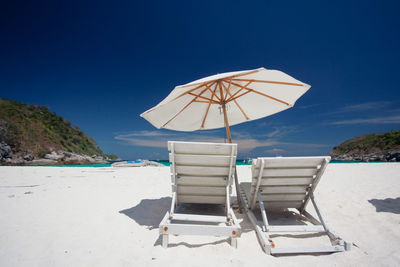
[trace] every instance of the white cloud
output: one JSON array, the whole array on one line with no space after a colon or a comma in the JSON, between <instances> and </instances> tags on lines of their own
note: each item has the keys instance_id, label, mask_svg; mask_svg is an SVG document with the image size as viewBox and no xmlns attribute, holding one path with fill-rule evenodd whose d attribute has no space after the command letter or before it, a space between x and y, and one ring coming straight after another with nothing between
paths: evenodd
<instances>
[{"instance_id":1,"label":"white cloud","mask_svg":"<svg viewBox=\"0 0 400 267\"><path fill-rule=\"evenodd\" d=\"M286 135L291 133L296 132L298 131L297 127L293 126L282 126L278 127L274 127L274 130L266 135L266 136L270 138L275 137L275 138L280 137L280 138Z\"/></svg>"},{"instance_id":2,"label":"white cloud","mask_svg":"<svg viewBox=\"0 0 400 267\"><path fill-rule=\"evenodd\" d=\"M223 137L210 136L206 134L202 135L198 134L185 133L175 132L167 132L160 130L158 131L136 131L124 134L120 134L114 137L114 139L122 141L129 145L136 146L146 147L150 147L167 148L167 142L174 140L178 141L209 142L223 142Z\"/></svg>"},{"instance_id":3,"label":"white cloud","mask_svg":"<svg viewBox=\"0 0 400 267\"><path fill-rule=\"evenodd\" d=\"M149 136L153 137L166 136L171 136L175 134L171 133L170 133L162 131L133 131L135 132L131 132L126 134L117 135L119 136L130 137L140 136L138 137Z\"/></svg>"},{"instance_id":4,"label":"white cloud","mask_svg":"<svg viewBox=\"0 0 400 267\"><path fill-rule=\"evenodd\" d=\"M299 151L320 149L328 147L331 145L317 144L312 144L281 142L276 137L280 137L283 132L289 132L294 130L289 127L281 127L283 128L276 129L266 135L261 136L255 134L253 137L251 133L244 131L235 133L233 137L234 143L237 143L241 155L245 155L249 156L254 149L260 149L265 148L264 152L271 154L289 153L291 151ZM224 142L224 135L223 131L217 132L198 132L194 133L180 132L168 132L160 130L154 131L137 131L118 135L113 138L122 141L128 145L135 146L157 148L161 148L166 149L168 141L182 141L205 142L214 142L219 143Z\"/></svg>"},{"instance_id":5,"label":"white cloud","mask_svg":"<svg viewBox=\"0 0 400 267\"><path fill-rule=\"evenodd\" d=\"M263 147L267 147L274 146L280 144L278 141L273 140L261 141L254 139L241 139L237 140L234 140L235 143L238 143L238 147L241 152L243 153L247 153L254 149L255 148Z\"/></svg>"},{"instance_id":6,"label":"white cloud","mask_svg":"<svg viewBox=\"0 0 400 267\"><path fill-rule=\"evenodd\" d=\"M313 104L301 106L295 106L298 108L302 109L306 109L316 107L322 105L322 103L316 103L318 104Z\"/></svg>"},{"instance_id":7,"label":"white cloud","mask_svg":"<svg viewBox=\"0 0 400 267\"><path fill-rule=\"evenodd\" d=\"M400 116L396 115L398 116L393 116L379 117L363 119L353 119L337 121L329 123L329 124L334 125L347 125L366 124L400 124Z\"/></svg>"},{"instance_id":8,"label":"white cloud","mask_svg":"<svg viewBox=\"0 0 400 267\"><path fill-rule=\"evenodd\" d=\"M282 153L287 151L283 149L273 148L274 149L265 150L264 153L271 154L277 154Z\"/></svg>"},{"instance_id":9,"label":"white cloud","mask_svg":"<svg viewBox=\"0 0 400 267\"><path fill-rule=\"evenodd\" d=\"M349 105L340 108L329 113L330 114L338 114L347 113L362 112L372 110L376 110L383 109L391 105L392 103L393 102L385 101L378 101L376 102L368 102L359 104Z\"/></svg>"},{"instance_id":10,"label":"white cloud","mask_svg":"<svg viewBox=\"0 0 400 267\"><path fill-rule=\"evenodd\" d=\"M181 132L172 133L157 131L136 131L130 133L122 134L115 136L114 139L126 142L128 144L133 146L152 147L164 148L167 146L167 142L172 140L179 141L208 142L214 142L219 143L224 141L224 136L207 133L203 134L199 133L179 133ZM248 152L257 147L266 147L275 145L280 143L274 140L260 141L256 139L251 137L249 133L243 132L234 135L234 142L237 143L241 151Z\"/></svg>"}]
</instances>

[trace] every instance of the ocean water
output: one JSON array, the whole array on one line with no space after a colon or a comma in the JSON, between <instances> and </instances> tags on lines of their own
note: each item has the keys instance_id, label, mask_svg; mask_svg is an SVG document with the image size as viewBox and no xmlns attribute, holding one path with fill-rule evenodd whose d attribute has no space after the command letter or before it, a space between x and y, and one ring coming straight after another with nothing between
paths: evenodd
<instances>
[{"instance_id":1,"label":"ocean water","mask_svg":"<svg viewBox=\"0 0 400 267\"><path fill-rule=\"evenodd\" d=\"M111 163L101 164L87 164L81 165L77 164L75 165L49 165L52 167L111 167L112 161ZM333 160L329 162L331 163L329 164L349 164L362 163L366 163L368 162L352 161L341 161ZM251 160L250 162L246 160L238 160L237 162L236 160L236 165L251 165ZM170 162L166 160L153 160L166 166L170 166ZM397 163L395 162L391 162L375 161L371 161L367 163ZM48 165L39 165L42 166L50 166Z\"/></svg>"},{"instance_id":2,"label":"ocean water","mask_svg":"<svg viewBox=\"0 0 400 267\"><path fill-rule=\"evenodd\" d=\"M249 162L248 162L244 160L237 160L236 163L236 165L251 165L251 161ZM165 160L153 160L155 161L162 164L166 166L170 166L172 164L169 161Z\"/></svg>"},{"instance_id":3,"label":"ocean water","mask_svg":"<svg viewBox=\"0 0 400 267\"><path fill-rule=\"evenodd\" d=\"M115 162L110 162L112 163L100 164L86 164L78 165L80 164L68 165L39 165L37 166L42 166L61 167L111 167L111 164ZM152 160L154 161L162 164L166 166L170 166L171 164L169 161L165 160ZM236 165L251 165L251 162L247 162L243 160L238 160L236 163Z\"/></svg>"}]
</instances>

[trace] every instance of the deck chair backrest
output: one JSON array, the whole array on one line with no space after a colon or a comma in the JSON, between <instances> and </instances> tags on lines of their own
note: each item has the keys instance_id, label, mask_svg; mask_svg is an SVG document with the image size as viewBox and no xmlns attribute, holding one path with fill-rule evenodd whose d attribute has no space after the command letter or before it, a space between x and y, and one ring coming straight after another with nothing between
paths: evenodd
<instances>
[{"instance_id":1,"label":"deck chair backrest","mask_svg":"<svg viewBox=\"0 0 400 267\"><path fill-rule=\"evenodd\" d=\"M281 158L277 157L275 158L260 158L253 160L252 169L251 203L251 208L254 208L257 197L257 192L261 193L261 198L264 203L266 209L275 209L296 208L300 210L304 209L309 201L310 193L314 191L331 157L287 157ZM262 172L260 173L261 168Z\"/></svg>"},{"instance_id":2,"label":"deck chair backrest","mask_svg":"<svg viewBox=\"0 0 400 267\"><path fill-rule=\"evenodd\" d=\"M176 198L177 203L197 203L226 204L229 202L229 190L235 168L237 149L237 144L212 143L182 142L168 141L169 159L171 163L172 183L176 191Z\"/></svg>"}]
</instances>

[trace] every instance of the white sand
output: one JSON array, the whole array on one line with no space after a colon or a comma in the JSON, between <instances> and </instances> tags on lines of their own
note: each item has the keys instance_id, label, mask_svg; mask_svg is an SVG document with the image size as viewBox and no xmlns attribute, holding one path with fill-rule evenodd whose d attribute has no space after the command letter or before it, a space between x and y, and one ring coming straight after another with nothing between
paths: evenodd
<instances>
[{"instance_id":1,"label":"white sand","mask_svg":"<svg viewBox=\"0 0 400 267\"><path fill-rule=\"evenodd\" d=\"M400 266L400 164L381 163L377 164L330 164L317 189L316 196L329 225L346 240L355 244L350 252L316 256L310 255L275 257L264 254L245 215L238 214L244 232L238 242L238 249L232 248L224 238L212 237L171 236L169 249L162 249L157 226L170 205L170 180L169 167L117 168L13 167L0 167L0 266L145 266L149 265L180 266L274 266L282 265L301 266ZM240 181L249 181L250 166L239 166Z\"/></svg>"}]
</instances>

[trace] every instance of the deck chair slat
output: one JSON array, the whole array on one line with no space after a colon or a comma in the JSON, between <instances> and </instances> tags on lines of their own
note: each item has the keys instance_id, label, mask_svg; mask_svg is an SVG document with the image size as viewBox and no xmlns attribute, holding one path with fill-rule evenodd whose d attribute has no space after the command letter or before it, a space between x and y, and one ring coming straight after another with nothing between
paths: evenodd
<instances>
[{"instance_id":1,"label":"deck chair slat","mask_svg":"<svg viewBox=\"0 0 400 267\"><path fill-rule=\"evenodd\" d=\"M319 157L293 157L291 158L269 158L268 160L268 164L265 166L268 168L287 168L287 167L291 168L302 167L300 168L309 167L315 167L322 164L323 158ZM255 169L260 168L260 164L256 165L255 164Z\"/></svg>"},{"instance_id":2,"label":"deck chair slat","mask_svg":"<svg viewBox=\"0 0 400 267\"><path fill-rule=\"evenodd\" d=\"M285 177L283 176L289 177L293 176L298 177L303 177L312 176L316 174L317 172L317 168L286 168L288 169L280 168L264 168L262 176L263 178L268 177ZM253 174L253 178L257 177L258 178L259 173L259 169L257 169Z\"/></svg>"},{"instance_id":3,"label":"deck chair slat","mask_svg":"<svg viewBox=\"0 0 400 267\"><path fill-rule=\"evenodd\" d=\"M224 196L200 196L182 195L178 195L178 202L187 203L209 204L225 204L226 202L226 197Z\"/></svg>"},{"instance_id":4,"label":"deck chair slat","mask_svg":"<svg viewBox=\"0 0 400 267\"><path fill-rule=\"evenodd\" d=\"M226 181L224 177L219 177L201 176L179 176L177 182L178 185L194 185L213 186L224 186L226 185Z\"/></svg>"},{"instance_id":5,"label":"deck chair slat","mask_svg":"<svg viewBox=\"0 0 400 267\"><path fill-rule=\"evenodd\" d=\"M317 247L297 248L272 248L271 250L271 254L277 254L275 255L286 254L296 254L305 253L309 254L316 253L323 253L338 252L342 252L345 250L343 246L335 245L337 246L323 246Z\"/></svg>"},{"instance_id":6,"label":"deck chair slat","mask_svg":"<svg viewBox=\"0 0 400 267\"><path fill-rule=\"evenodd\" d=\"M301 201L305 198L305 194L261 194L262 200L265 201Z\"/></svg>"},{"instance_id":7,"label":"deck chair slat","mask_svg":"<svg viewBox=\"0 0 400 267\"><path fill-rule=\"evenodd\" d=\"M306 191L308 187L308 185L296 186L298 185L288 185L286 186L261 186L260 189L262 192L263 193L306 193Z\"/></svg>"},{"instance_id":8,"label":"deck chair slat","mask_svg":"<svg viewBox=\"0 0 400 267\"><path fill-rule=\"evenodd\" d=\"M174 155L176 165L202 166L219 166L228 167L230 164L231 157L230 156L222 155L201 155L181 154L178 154ZM172 162L172 156L174 156L170 153L169 157L171 162ZM234 161L236 161L236 157L234 157Z\"/></svg>"},{"instance_id":9,"label":"deck chair slat","mask_svg":"<svg viewBox=\"0 0 400 267\"><path fill-rule=\"evenodd\" d=\"M270 232L325 232L325 230L322 225L271 225L267 227L267 230Z\"/></svg>"},{"instance_id":10,"label":"deck chair slat","mask_svg":"<svg viewBox=\"0 0 400 267\"><path fill-rule=\"evenodd\" d=\"M275 185L279 185L283 186L288 185L309 185L312 183L313 179L312 177L287 177L281 178L275 177L271 177L267 179L263 178L260 185L262 186ZM255 179L253 179L253 185L257 180Z\"/></svg>"},{"instance_id":11,"label":"deck chair slat","mask_svg":"<svg viewBox=\"0 0 400 267\"><path fill-rule=\"evenodd\" d=\"M265 210L276 209L295 208L299 208L304 203L301 201L264 201Z\"/></svg>"},{"instance_id":12,"label":"deck chair slat","mask_svg":"<svg viewBox=\"0 0 400 267\"><path fill-rule=\"evenodd\" d=\"M222 223L226 222L227 218L224 216L219 216L205 215L185 214L179 213L181 214L175 214L174 216L174 220L182 221L201 222L211 222Z\"/></svg>"},{"instance_id":13,"label":"deck chair slat","mask_svg":"<svg viewBox=\"0 0 400 267\"><path fill-rule=\"evenodd\" d=\"M226 194L226 188L224 187L218 187L194 186L179 186L178 189L178 194L185 195L210 195L225 196Z\"/></svg>"},{"instance_id":14,"label":"deck chair slat","mask_svg":"<svg viewBox=\"0 0 400 267\"><path fill-rule=\"evenodd\" d=\"M178 174L190 176L190 175L199 176L224 176L228 177L229 171L229 167L214 167L210 166L206 167L200 166L179 166L179 165L175 167Z\"/></svg>"},{"instance_id":15,"label":"deck chair slat","mask_svg":"<svg viewBox=\"0 0 400 267\"><path fill-rule=\"evenodd\" d=\"M183 142L168 142L168 149L171 150L171 143L174 143L174 150L176 154L181 154L214 155L226 155L230 156L231 154L231 146L226 146L225 144L215 143L205 143ZM236 148L234 155L236 155ZM235 146L236 147L236 144L232 144Z\"/></svg>"}]
</instances>

